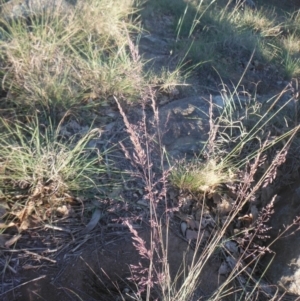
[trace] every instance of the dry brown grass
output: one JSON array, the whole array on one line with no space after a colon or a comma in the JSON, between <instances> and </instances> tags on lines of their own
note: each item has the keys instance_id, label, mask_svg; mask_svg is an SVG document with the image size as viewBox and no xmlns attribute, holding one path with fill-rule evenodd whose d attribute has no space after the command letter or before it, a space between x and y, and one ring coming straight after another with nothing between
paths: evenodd
<instances>
[{"instance_id":1,"label":"dry brown grass","mask_svg":"<svg viewBox=\"0 0 300 301\"><path fill-rule=\"evenodd\" d=\"M179 168L164 172L161 178L154 176L152 159L153 144L154 140L147 129L144 115L142 123L144 126L138 128L130 123L118 101L119 109L123 118L126 130L132 143L133 149L132 154L123 147L126 156L135 168L135 175L139 175L143 180L145 187L145 199L149 201L150 213L148 222L151 228L151 244L147 247L136 231L128 224L129 229L133 235L134 245L140 254L143 265L133 267L131 280L135 282L137 289L134 300L150 300L157 298L161 300L192 300L199 283L206 264L217 254L223 258L227 271L227 280L206 300L225 300L235 298L246 300L276 300L281 297L279 291L271 287L263 278L264 270L258 271L259 262L266 253L271 252L268 245L257 243L266 239L268 230L267 223L273 212L273 204L275 197L260 211L254 201L256 195L263 187L267 187L276 177L278 168L284 164L287 153L293 139L298 132L300 127L296 127L287 133L270 141L270 136L265 136L264 140L248 153L246 146L254 137L255 130L235 141L236 147L229 147L226 154L224 140L222 149L218 149L220 142L216 143L212 149L214 158L218 158L218 153L223 157L216 161L209 157L199 162L181 163ZM169 173L172 184L180 188L182 192L189 193L197 199L196 203L203 208L200 218L200 223L207 218L205 214L205 204L214 195L218 195L222 199L222 191L228 191L235 196L232 200L232 204L225 210L226 214L221 211L215 215L215 223L208 237L203 235L199 228L198 237L194 238L195 254L186 274L183 267L176 276L170 274L170 268L168 264L168 239L162 234L165 228L167 234L170 226L169 212L175 209L168 208L167 189L165 178ZM286 138L282 147L270 162L269 166L261 173L260 165L265 161L264 151L271 146ZM220 133L224 128L224 119L211 120L212 130L210 145L223 137ZM246 223L245 227L238 228L233 232L229 230L237 220L242 220ZM248 157L247 164L241 164L238 169L236 163L244 153ZM269 123L264 123L266 115L262 115L262 119L257 122L257 126L260 130ZM251 208L249 215L242 215L245 205ZM164 211L158 211L159 204L164 207ZM224 108L224 115L228 114L228 108ZM160 124L157 116L154 124ZM294 225L298 224L299 220L295 220ZM183 260L182 267L186 266ZM236 115L232 114L231 119ZM221 163L226 162L226 166Z\"/></svg>"}]
</instances>

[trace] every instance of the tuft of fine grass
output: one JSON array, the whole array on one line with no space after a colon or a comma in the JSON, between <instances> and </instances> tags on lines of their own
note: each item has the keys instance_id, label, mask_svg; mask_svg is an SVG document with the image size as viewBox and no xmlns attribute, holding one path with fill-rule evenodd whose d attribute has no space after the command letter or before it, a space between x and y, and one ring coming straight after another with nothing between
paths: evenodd
<instances>
[{"instance_id":1,"label":"tuft of fine grass","mask_svg":"<svg viewBox=\"0 0 300 301\"><path fill-rule=\"evenodd\" d=\"M178 164L172 170L170 174L170 180L171 184L183 191L197 192L208 193L213 193L221 184L231 182L234 180L234 175L233 171L228 168L221 163L217 163L214 159L210 159L202 162L198 160L190 162L183 162Z\"/></svg>"},{"instance_id":2,"label":"tuft of fine grass","mask_svg":"<svg viewBox=\"0 0 300 301\"><path fill-rule=\"evenodd\" d=\"M46 108L55 107L67 109L88 99L99 103L110 95L121 95L133 100L137 98L145 83L142 71L142 62L133 52L130 34L138 29L132 17L135 10L133 1L88 0L78 2L77 6L66 11L59 6L54 10L46 10L37 14L32 14L26 19L8 20L4 19L0 20L1 41L1 56L4 62L2 66L3 82L3 89L8 92L8 97L18 104L30 105L41 104Z\"/></svg>"},{"instance_id":3,"label":"tuft of fine grass","mask_svg":"<svg viewBox=\"0 0 300 301\"><path fill-rule=\"evenodd\" d=\"M49 191L45 194L60 196L66 193L80 194L85 193L96 192L100 190L99 179L106 171L102 156L97 150L87 148L90 140L99 136L99 129L92 129L80 137L73 136L65 139L60 132L60 125L56 128L50 123L46 126L36 118L34 120L26 124L19 122L12 124L8 120L1 119L1 126L2 134L0 138L0 189L6 193L17 193L33 195L40 191Z\"/></svg>"},{"instance_id":4,"label":"tuft of fine grass","mask_svg":"<svg viewBox=\"0 0 300 301\"><path fill-rule=\"evenodd\" d=\"M289 80L300 75L300 57L293 55L288 51L284 51L282 58L282 63L284 70L284 74L285 78Z\"/></svg>"}]
</instances>

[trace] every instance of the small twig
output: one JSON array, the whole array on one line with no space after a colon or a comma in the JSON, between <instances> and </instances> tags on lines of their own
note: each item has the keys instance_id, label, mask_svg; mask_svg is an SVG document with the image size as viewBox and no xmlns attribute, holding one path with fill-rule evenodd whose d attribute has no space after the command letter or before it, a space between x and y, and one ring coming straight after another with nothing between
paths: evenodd
<instances>
[{"instance_id":1,"label":"small twig","mask_svg":"<svg viewBox=\"0 0 300 301\"><path fill-rule=\"evenodd\" d=\"M69 233L72 238L73 242L75 240L73 234L71 230L64 228L56 226L51 225L49 224L45 224L44 227L46 229L51 229L55 230Z\"/></svg>"},{"instance_id":2,"label":"small twig","mask_svg":"<svg viewBox=\"0 0 300 301\"><path fill-rule=\"evenodd\" d=\"M31 255L35 256L39 259L43 259L50 262L55 263L56 263L56 260L51 259L47 257L40 255L36 253L25 250L24 251L25 253Z\"/></svg>"},{"instance_id":3,"label":"small twig","mask_svg":"<svg viewBox=\"0 0 300 301\"><path fill-rule=\"evenodd\" d=\"M116 224L110 223L105 226L108 228L128 228L128 226L124 224ZM139 229L144 228L142 226L138 225L132 225L132 228L137 229Z\"/></svg>"},{"instance_id":4,"label":"small twig","mask_svg":"<svg viewBox=\"0 0 300 301\"><path fill-rule=\"evenodd\" d=\"M27 252L28 251L42 251L44 253L54 253L58 251L58 249L54 249L50 250L52 249L38 248L32 248L30 249L26 249ZM3 251L6 251L4 252L13 253L24 252L25 250L23 249L7 249Z\"/></svg>"}]
</instances>

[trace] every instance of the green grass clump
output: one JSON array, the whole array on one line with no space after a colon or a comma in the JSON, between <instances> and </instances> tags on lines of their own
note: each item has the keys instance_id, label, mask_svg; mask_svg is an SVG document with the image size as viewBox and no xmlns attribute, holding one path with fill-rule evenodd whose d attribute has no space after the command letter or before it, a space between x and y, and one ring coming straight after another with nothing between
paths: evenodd
<instances>
[{"instance_id":1,"label":"green grass clump","mask_svg":"<svg viewBox=\"0 0 300 301\"><path fill-rule=\"evenodd\" d=\"M2 133L0 140L0 189L6 193L17 193L22 191L31 195L36 193L37 189L46 189L57 196L65 193L86 194L99 191L99 179L106 170L101 154L95 150L88 148L88 142L99 135L99 129L90 130L85 134L80 137L76 136L72 136L68 138L64 138L60 132L60 127L54 128L51 123L47 126L41 123L36 119L27 124L22 124L20 121L13 124L3 119L0 120Z\"/></svg>"},{"instance_id":2,"label":"green grass clump","mask_svg":"<svg viewBox=\"0 0 300 301\"><path fill-rule=\"evenodd\" d=\"M222 163L218 163L214 160L210 159L210 160L202 162L197 161L183 164L178 164L175 169L171 171L170 180L173 185L181 190L193 192L212 193L221 185L219 184L231 182L234 180L234 173L230 169L225 167Z\"/></svg>"},{"instance_id":3,"label":"green grass clump","mask_svg":"<svg viewBox=\"0 0 300 301\"><path fill-rule=\"evenodd\" d=\"M224 105L220 110L218 116L214 119L211 115L209 138L204 148L196 158L191 161L182 160L171 170L170 179L171 184L183 191L206 193L214 192L222 184L237 181L239 172L256 157L271 148L292 136L295 136L299 130L299 126L293 127L293 122L290 118L298 118L294 116L288 116L286 108L292 100L292 98L283 105L278 105L281 93L269 99L264 106L255 99L242 100L237 92L236 88L231 91L224 86L228 93L222 96ZM270 139L270 126L281 130L282 134L280 135L274 133L274 137ZM281 123L283 118L286 122L286 124ZM207 159L198 159L203 157Z\"/></svg>"},{"instance_id":4,"label":"green grass clump","mask_svg":"<svg viewBox=\"0 0 300 301\"><path fill-rule=\"evenodd\" d=\"M110 95L122 95L131 100L137 99L145 84L142 72L142 64L137 54L130 37L132 31L139 31L131 18L136 9L133 7L134 1L87 0L78 3L75 7L65 10L57 6L54 11L45 10L39 14L33 14L26 19L6 20L2 18L1 23L1 54L4 64L1 69L3 80L3 89L8 92L11 99L17 103L29 105L41 104L45 107L55 107L67 109L85 100L91 100L99 102Z\"/></svg>"}]
</instances>

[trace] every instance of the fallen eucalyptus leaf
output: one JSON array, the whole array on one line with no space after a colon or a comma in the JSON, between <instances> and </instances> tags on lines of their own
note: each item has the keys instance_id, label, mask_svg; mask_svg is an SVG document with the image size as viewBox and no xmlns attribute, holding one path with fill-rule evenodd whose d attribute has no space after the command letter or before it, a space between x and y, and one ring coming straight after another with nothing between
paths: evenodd
<instances>
[{"instance_id":1,"label":"fallen eucalyptus leaf","mask_svg":"<svg viewBox=\"0 0 300 301\"><path fill-rule=\"evenodd\" d=\"M231 256L227 256L226 259L226 261L231 270L234 269L235 265L236 267L237 261L237 260Z\"/></svg>"},{"instance_id":2,"label":"fallen eucalyptus leaf","mask_svg":"<svg viewBox=\"0 0 300 301\"><path fill-rule=\"evenodd\" d=\"M253 223L257 220L259 213L258 209L257 209L256 205L252 205L251 208L252 219L252 223Z\"/></svg>"},{"instance_id":3,"label":"fallen eucalyptus leaf","mask_svg":"<svg viewBox=\"0 0 300 301\"><path fill-rule=\"evenodd\" d=\"M218 271L219 275L225 275L229 274L231 270L230 269L228 265L225 261L223 261Z\"/></svg>"},{"instance_id":4,"label":"fallen eucalyptus leaf","mask_svg":"<svg viewBox=\"0 0 300 301\"><path fill-rule=\"evenodd\" d=\"M181 222L181 226L180 224L181 229L181 233L182 233L184 237L186 237L187 225L187 223L185 222Z\"/></svg>"},{"instance_id":5,"label":"fallen eucalyptus leaf","mask_svg":"<svg viewBox=\"0 0 300 301\"><path fill-rule=\"evenodd\" d=\"M25 207L19 212L16 215L18 219L22 222L28 218L28 216L30 216L34 211L35 203L33 201L29 201Z\"/></svg>"},{"instance_id":6,"label":"fallen eucalyptus leaf","mask_svg":"<svg viewBox=\"0 0 300 301\"><path fill-rule=\"evenodd\" d=\"M97 208L93 213L92 217L90 221L87 225L85 229L82 232L82 234L84 234L88 233L93 230L101 218L103 216L101 210Z\"/></svg>"},{"instance_id":7,"label":"fallen eucalyptus leaf","mask_svg":"<svg viewBox=\"0 0 300 301\"><path fill-rule=\"evenodd\" d=\"M15 235L5 242L4 246L7 248L14 244L20 239L22 235L20 234L16 234L18 235Z\"/></svg>"},{"instance_id":8,"label":"fallen eucalyptus leaf","mask_svg":"<svg viewBox=\"0 0 300 301\"><path fill-rule=\"evenodd\" d=\"M239 256L239 252L237 243L233 241L226 241L224 244L225 247L227 251L228 251L235 257Z\"/></svg>"},{"instance_id":9,"label":"fallen eucalyptus leaf","mask_svg":"<svg viewBox=\"0 0 300 301\"><path fill-rule=\"evenodd\" d=\"M186 239L188 240L197 239L198 237L198 232L194 230L187 229L186 232Z\"/></svg>"},{"instance_id":10,"label":"fallen eucalyptus leaf","mask_svg":"<svg viewBox=\"0 0 300 301\"><path fill-rule=\"evenodd\" d=\"M28 219L24 219L21 223L19 227L19 231L21 232L28 229L30 225L30 224Z\"/></svg>"},{"instance_id":11,"label":"fallen eucalyptus leaf","mask_svg":"<svg viewBox=\"0 0 300 301\"><path fill-rule=\"evenodd\" d=\"M194 220L195 219L187 219L186 221L190 229L194 230L198 230L200 225L200 224L199 222Z\"/></svg>"},{"instance_id":12,"label":"fallen eucalyptus leaf","mask_svg":"<svg viewBox=\"0 0 300 301\"><path fill-rule=\"evenodd\" d=\"M4 223L0 223L0 229L6 229L7 228L16 226L15 223L11 222L8 224Z\"/></svg>"}]
</instances>

